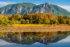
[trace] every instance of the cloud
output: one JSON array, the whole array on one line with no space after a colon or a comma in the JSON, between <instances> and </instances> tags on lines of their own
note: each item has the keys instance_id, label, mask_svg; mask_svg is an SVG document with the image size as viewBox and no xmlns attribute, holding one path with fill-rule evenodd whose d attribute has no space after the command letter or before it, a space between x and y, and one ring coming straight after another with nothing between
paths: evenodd
<instances>
[{"instance_id":1,"label":"cloud","mask_svg":"<svg viewBox=\"0 0 70 47\"><path fill-rule=\"evenodd\" d=\"M13 2L8 2L0 1L0 7L1 7L5 6L9 4L13 4Z\"/></svg>"},{"instance_id":2,"label":"cloud","mask_svg":"<svg viewBox=\"0 0 70 47\"><path fill-rule=\"evenodd\" d=\"M70 12L70 5L57 5L65 9Z\"/></svg>"}]
</instances>

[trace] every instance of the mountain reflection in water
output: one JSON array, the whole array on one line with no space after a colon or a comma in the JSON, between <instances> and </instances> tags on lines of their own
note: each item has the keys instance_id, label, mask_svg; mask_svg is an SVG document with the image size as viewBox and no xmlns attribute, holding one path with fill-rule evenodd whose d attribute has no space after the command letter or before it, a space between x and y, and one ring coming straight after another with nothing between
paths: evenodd
<instances>
[{"instance_id":1,"label":"mountain reflection in water","mask_svg":"<svg viewBox=\"0 0 70 47\"><path fill-rule=\"evenodd\" d=\"M47 45L48 44L53 43L65 38L66 37L70 34L70 32L66 31L66 32L57 31L59 32L3 32L5 33L1 32L0 34L0 38L6 40L8 42L22 44L29 44L27 45L31 44L29 45L36 43L37 42L42 43Z\"/></svg>"},{"instance_id":2,"label":"mountain reflection in water","mask_svg":"<svg viewBox=\"0 0 70 47\"><path fill-rule=\"evenodd\" d=\"M70 36L66 37L66 38L61 40L58 42L47 45L40 43L35 43L30 45L24 44L26 45L20 44L16 44L7 42L1 39L0 40L0 47L70 47Z\"/></svg>"}]
</instances>

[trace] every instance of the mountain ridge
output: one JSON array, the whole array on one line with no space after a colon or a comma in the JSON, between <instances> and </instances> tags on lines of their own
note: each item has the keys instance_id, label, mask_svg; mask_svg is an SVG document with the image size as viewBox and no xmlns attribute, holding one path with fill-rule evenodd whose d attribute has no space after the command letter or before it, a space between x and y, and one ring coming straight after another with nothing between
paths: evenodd
<instances>
[{"instance_id":1,"label":"mountain ridge","mask_svg":"<svg viewBox=\"0 0 70 47\"><path fill-rule=\"evenodd\" d=\"M19 14L32 13L52 13L56 15L64 15L69 16L70 14L70 12L69 12L66 10L56 5L50 4L51 3L46 3L38 5L31 3L26 3L22 2L24 3L11 4L4 7L0 8L0 14L18 14L19 12Z\"/></svg>"}]
</instances>

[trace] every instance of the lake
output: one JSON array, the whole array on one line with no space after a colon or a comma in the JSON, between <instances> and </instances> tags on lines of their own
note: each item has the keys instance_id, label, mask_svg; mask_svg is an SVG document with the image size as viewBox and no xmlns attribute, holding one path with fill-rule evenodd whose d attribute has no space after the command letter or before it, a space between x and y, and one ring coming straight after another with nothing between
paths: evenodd
<instances>
[{"instance_id":1,"label":"lake","mask_svg":"<svg viewBox=\"0 0 70 47\"><path fill-rule=\"evenodd\" d=\"M37 43L29 44L30 45L26 44L21 44L11 43L4 40L0 39L0 47L70 47L70 35L65 38L57 42L49 44L46 45L46 44L35 42Z\"/></svg>"}]
</instances>

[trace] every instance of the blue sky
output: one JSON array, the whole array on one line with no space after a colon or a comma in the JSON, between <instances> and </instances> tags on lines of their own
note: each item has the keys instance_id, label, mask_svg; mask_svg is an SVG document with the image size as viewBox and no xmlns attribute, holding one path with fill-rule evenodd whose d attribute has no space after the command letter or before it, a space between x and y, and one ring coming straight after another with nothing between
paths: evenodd
<instances>
[{"instance_id":1,"label":"blue sky","mask_svg":"<svg viewBox=\"0 0 70 47\"><path fill-rule=\"evenodd\" d=\"M58 4L65 5L70 5L70 0L0 0L2 2L11 2L15 3L24 2L29 2L37 4L41 4L47 2L54 4Z\"/></svg>"},{"instance_id":2,"label":"blue sky","mask_svg":"<svg viewBox=\"0 0 70 47\"><path fill-rule=\"evenodd\" d=\"M30 2L36 4L42 4L47 2L53 4L57 5L69 11L70 11L70 0L0 0L0 7L7 6L5 5L16 3L26 2Z\"/></svg>"}]
</instances>

